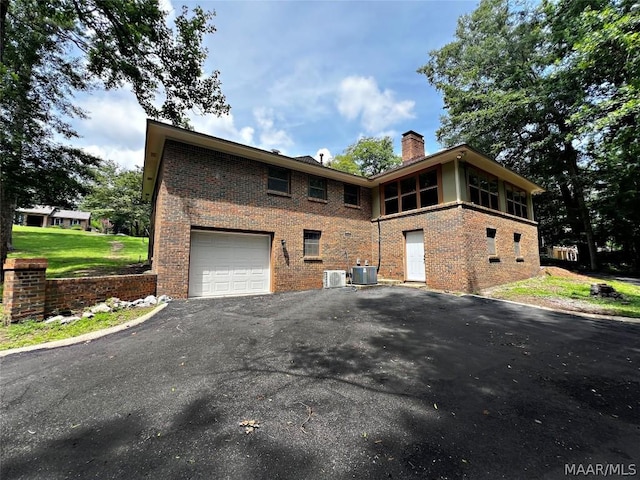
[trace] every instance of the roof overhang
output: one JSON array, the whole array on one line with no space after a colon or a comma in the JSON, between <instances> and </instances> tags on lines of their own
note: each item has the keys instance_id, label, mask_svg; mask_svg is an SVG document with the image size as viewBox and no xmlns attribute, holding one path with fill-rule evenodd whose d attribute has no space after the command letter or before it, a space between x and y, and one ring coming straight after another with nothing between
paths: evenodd
<instances>
[{"instance_id":1,"label":"roof overhang","mask_svg":"<svg viewBox=\"0 0 640 480\"><path fill-rule=\"evenodd\" d=\"M148 119L147 123L143 175L142 196L144 200L150 200L153 195L159 168L165 145L167 140L172 140L229 154L269 164L360 186L372 187L374 183L369 179L336 170L319 164L315 165L301 161L291 157L188 130Z\"/></svg>"},{"instance_id":2,"label":"roof overhang","mask_svg":"<svg viewBox=\"0 0 640 480\"><path fill-rule=\"evenodd\" d=\"M229 154L338 181L371 188L386 182L412 174L429 167L458 160L462 167L467 163L475 166L533 194L544 192L544 189L474 149L467 144L461 144L438 152L370 178L354 175L324 166L304 162L291 157L245 145L148 119L147 123L143 173L142 198L149 201L153 196L164 148L167 140L172 140Z\"/></svg>"},{"instance_id":3,"label":"roof overhang","mask_svg":"<svg viewBox=\"0 0 640 480\"><path fill-rule=\"evenodd\" d=\"M514 185L523 189L529 193L534 194L545 192L543 188L502 165L471 147L470 145L464 143L440 151L430 155L416 161L413 161L389 171L377 175L372 178L376 183L383 183L416 173L427 168L441 164L452 162L456 160L459 162L460 168L464 168L464 164L470 164Z\"/></svg>"}]
</instances>

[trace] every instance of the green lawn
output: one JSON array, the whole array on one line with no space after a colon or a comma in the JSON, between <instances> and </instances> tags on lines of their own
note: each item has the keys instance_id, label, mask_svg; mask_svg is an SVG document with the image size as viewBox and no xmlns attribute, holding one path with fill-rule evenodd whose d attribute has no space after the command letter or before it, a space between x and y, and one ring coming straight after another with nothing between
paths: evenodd
<instances>
[{"instance_id":1,"label":"green lawn","mask_svg":"<svg viewBox=\"0 0 640 480\"><path fill-rule=\"evenodd\" d=\"M147 258L148 239L136 237L107 235L67 229L13 226L13 245L15 250L9 254L9 258L46 258L48 262L47 277L72 277L120 273L127 265L144 262Z\"/></svg>"},{"instance_id":2,"label":"green lawn","mask_svg":"<svg viewBox=\"0 0 640 480\"><path fill-rule=\"evenodd\" d=\"M77 336L125 323L141 316L151 311L157 307L147 307L121 310L114 312L96 314L93 318L83 318L72 323L60 325L57 321L49 324L32 320L13 324L6 326L0 326L0 350L4 350L39 344L43 343Z\"/></svg>"},{"instance_id":3,"label":"green lawn","mask_svg":"<svg viewBox=\"0 0 640 480\"><path fill-rule=\"evenodd\" d=\"M486 295L492 297L568 310L592 313L640 318L640 287L627 283L613 280L589 277L574 274L558 269L548 268L545 274L529 279L500 286L489 290ZM612 286L615 290L623 295L623 299L613 299L593 297L590 294L590 287L592 283L605 283Z\"/></svg>"}]
</instances>

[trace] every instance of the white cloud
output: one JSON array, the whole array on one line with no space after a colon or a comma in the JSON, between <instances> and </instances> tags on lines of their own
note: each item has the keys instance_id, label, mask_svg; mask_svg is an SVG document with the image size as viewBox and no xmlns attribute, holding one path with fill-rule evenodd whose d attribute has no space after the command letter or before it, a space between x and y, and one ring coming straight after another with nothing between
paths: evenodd
<instances>
[{"instance_id":1,"label":"white cloud","mask_svg":"<svg viewBox=\"0 0 640 480\"><path fill-rule=\"evenodd\" d=\"M254 145L254 128L248 126L240 128L236 127L234 117L231 113L224 116L218 117L211 115L206 116L192 115L191 119L193 127L196 132L202 133L249 145Z\"/></svg>"},{"instance_id":2,"label":"white cloud","mask_svg":"<svg viewBox=\"0 0 640 480\"><path fill-rule=\"evenodd\" d=\"M271 105L280 109L286 109L291 115L307 119L331 114L330 99L335 94L338 84L337 79L332 79L330 70L322 68L310 59L306 58L297 61L292 71L274 81L269 90L269 100Z\"/></svg>"},{"instance_id":3,"label":"white cloud","mask_svg":"<svg viewBox=\"0 0 640 480\"><path fill-rule=\"evenodd\" d=\"M121 148L110 145L88 145L81 148L86 152L105 160L112 160L116 162L125 169L130 170L137 166L142 166L144 161L144 148L136 149Z\"/></svg>"},{"instance_id":4,"label":"white cloud","mask_svg":"<svg viewBox=\"0 0 640 480\"><path fill-rule=\"evenodd\" d=\"M176 15L176 12L171 0L159 0L159 6L160 10L166 12L167 14L167 19L171 24L171 21L175 19Z\"/></svg>"},{"instance_id":5,"label":"white cloud","mask_svg":"<svg viewBox=\"0 0 640 480\"><path fill-rule=\"evenodd\" d=\"M138 104L134 96L127 92L110 92L99 95L88 96L78 102L79 106L88 112L90 118L78 121L75 126L82 137L87 139L87 143L107 143L116 144L119 148L130 147L134 145L140 145L144 140L146 124L146 115L144 111Z\"/></svg>"},{"instance_id":6,"label":"white cloud","mask_svg":"<svg viewBox=\"0 0 640 480\"><path fill-rule=\"evenodd\" d=\"M294 142L286 131L275 127L275 121L279 120L273 110L262 107L253 109L253 114L260 132L259 139L259 148L268 149L277 149L285 153L286 148L292 146Z\"/></svg>"},{"instance_id":7,"label":"white cloud","mask_svg":"<svg viewBox=\"0 0 640 480\"><path fill-rule=\"evenodd\" d=\"M323 147L319 149L313 157L315 159L320 162L320 154L323 154L322 161L325 165L332 159L333 159L333 156L328 148Z\"/></svg>"},{"instance_id":8,"label":"white cloud","mask_svg":"<svg viewBox=\"0 0 640 480\"><path fill-rule=\"evenodd\" d=\"M370 133L383 131L388 127L403 120L414 118L413 109L416 103L410 100L396 101L394 92L388 89L381 91L373 77L350 76L342 80L339 87L337 105L340 114L349 120L359 118L363 127Z\"/></svg>"}]
</instances>

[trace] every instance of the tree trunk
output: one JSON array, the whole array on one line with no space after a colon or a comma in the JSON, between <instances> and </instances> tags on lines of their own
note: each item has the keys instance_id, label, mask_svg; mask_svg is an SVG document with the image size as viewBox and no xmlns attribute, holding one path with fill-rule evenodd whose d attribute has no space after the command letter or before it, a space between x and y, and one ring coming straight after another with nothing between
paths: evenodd
<instances>
[{"instance_id":1,"label":"tree trunk","mask_svg":"<svg viewBox=\"0 0 640 480\"><path fill-rule=\"evenodd\" d=\"M6 18L8 10L9 4L9 0L0 0L0 63L3 63L4 59L5 41L5 34Z\"/></svg>"},{"instance_id":2,"label":"tree trunk","mask_svg":"<svg viewBox=\"0 0 640 480\"><path fill-rule=\"evenodd\" d=\"M12 198L8 198L1 172L0 173L0 281L4 282L4 272L2 268L6 259L11 246L13 220L16 207L16 201Z\"/></svg>"},{"instance_id":3,"label":"tree trunk","mask_svg":"<svg viewBox=\"0 0 640 480\"><path fill-rule=\"evenodd\" d=\"M565 144L565 162L574 191L574 195L577 205L577 209L581 220L585 235L589 253L590 267L594 271L598 269L597 252L591 219L591 213L586 203L584 190L579 173L579 168L577 162L577 153L573 147L569 144Z\"/></svg>"}]
</instances>

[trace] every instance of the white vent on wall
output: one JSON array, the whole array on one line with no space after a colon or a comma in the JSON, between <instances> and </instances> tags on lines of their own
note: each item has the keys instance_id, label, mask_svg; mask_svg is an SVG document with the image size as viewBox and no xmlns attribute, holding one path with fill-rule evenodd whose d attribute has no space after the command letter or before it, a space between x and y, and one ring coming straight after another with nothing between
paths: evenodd
<instances>
[{"instance_id":1,"label":"white vent on wall","mask_svg":"<svg viewBox=\"0 0 640 480\"><path fill-rule=\"evenodd\" d=\"M325 270L323 273L323 288L331 288L346 287L346 271L342 270Z\"/></svg>"}]
</instances>

